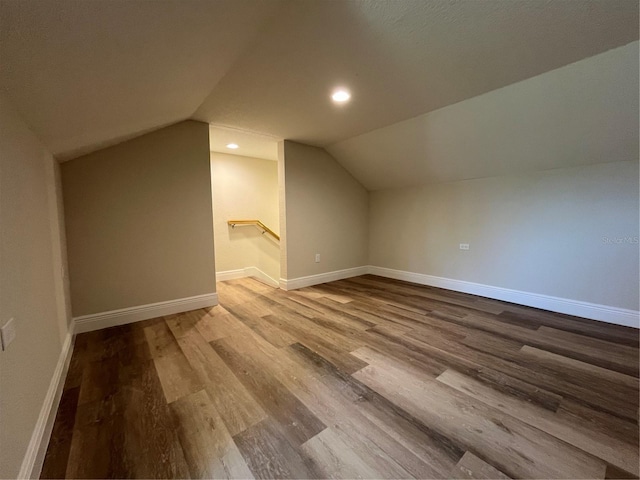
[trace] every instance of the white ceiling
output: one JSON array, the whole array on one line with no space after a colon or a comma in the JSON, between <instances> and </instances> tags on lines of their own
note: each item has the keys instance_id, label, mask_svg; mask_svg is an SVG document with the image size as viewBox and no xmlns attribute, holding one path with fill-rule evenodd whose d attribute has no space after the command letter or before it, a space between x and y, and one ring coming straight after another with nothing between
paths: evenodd
<instances>
[{"instance_id":1,"label":"white ceiling","mask_svg":"<svg viewBox=\"0 0 640 480\"><path fill-rule=\"evenodd\" d=\"M400 0L396 1L226 0L94 0L0 0L0 88L52 153L62 160L189 117L224 127L323 146L327 146L499 88L628 43L638 38L638 2L634 0ZM330 91L340 84L352 89L350 104L338 107L329 102Z\"/></svg>"},{"instance_id":2,"label":"white ceiling","mask_svg":"<svg viewBox=\"0 0 640 480\"><path fill-rule=\"evenodd\" d=\"M624 0L442 0L344 1L294 1L278 12L260 34L259 41L248 48L195 114L195 118L217 124L247 129L318 146L324 146L443 107L628 43L638 38L638 1ZM337 107L329 101L330 90L339 85L349 86L353 94L350 104Z\"/></svg>"},{"instance_id":3,"label":"white ceiling","mask_svg":"<svg viewBox=\"0 0 640 480\"><path fill-rule=\"evenodd\" d=\"M215 126L211 125L209 129L210 133L209 137L210 149L213 152L277 161L278 159L278 139L270 136L262 135L235 129ZM234 149L228 149L227 144L236 144L240 148Z\"/></svg>"},{"instance_id":4,"label":"white ceiling","mask_svg":"<svg viewBox=\"0 0 640 480\"><path fill-rule=\"evenodd\" d=\"M639 54L638 41L630 44L444 108L331 145L326 149L369 190L414 186L436 183L618 161L637 161L640 155L638 142L639 122Z\"/></svg>"},{"instance_id":5,"label":"white ceiling","mask_svg":"<svg viewBox=\"0 0 640 480\"><path fill-rule=\"evenodd\" d=\"M256 36L260 26L280 5L275 0L184 0L154 1L130 0L0 0L0 86L27 122L55 156L68 158L144 132L189 118Z\"/></svg>"}]
</instances>

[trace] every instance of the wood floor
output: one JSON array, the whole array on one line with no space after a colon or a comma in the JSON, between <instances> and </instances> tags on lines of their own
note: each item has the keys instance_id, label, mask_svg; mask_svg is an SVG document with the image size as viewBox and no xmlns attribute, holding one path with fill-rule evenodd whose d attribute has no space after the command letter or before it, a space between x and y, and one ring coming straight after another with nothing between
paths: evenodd
<instances>
[{"instance_id":1,"label":"wood floor","mask_svg":"<svg viewBox=\"0 0 640 480\"><path fill-rule=\"evenodd\" d=\"M638 478L638 331L438 289L370 276L363 276L290 292L279 291L250 278L218 283L220 306L85 334L78 335L41 478L509 478Z\"/></svg>"}]
</instances>

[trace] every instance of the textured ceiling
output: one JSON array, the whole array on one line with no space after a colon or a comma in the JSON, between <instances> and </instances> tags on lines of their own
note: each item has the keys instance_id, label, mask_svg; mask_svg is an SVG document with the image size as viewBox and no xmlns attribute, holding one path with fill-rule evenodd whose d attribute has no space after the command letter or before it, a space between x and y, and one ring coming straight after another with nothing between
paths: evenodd
<instances>
[{"instance_id":1,"label":"textured ceiling","mask_svg":"<svg viewBox=\"0 0 640 480\"><path fill-rule=\"evenodd\" d=\"M638 38L638 2L634 0L403 0L399 1L221 0L94 0L0 0L0 88L44 143L59 158L64 159L189 117L221 126L325 146L444 107L628 43ZM339 108L329 102L329 94L336 85L346 85L353 92L352 102Z\"/></svg>"}]
</instances>

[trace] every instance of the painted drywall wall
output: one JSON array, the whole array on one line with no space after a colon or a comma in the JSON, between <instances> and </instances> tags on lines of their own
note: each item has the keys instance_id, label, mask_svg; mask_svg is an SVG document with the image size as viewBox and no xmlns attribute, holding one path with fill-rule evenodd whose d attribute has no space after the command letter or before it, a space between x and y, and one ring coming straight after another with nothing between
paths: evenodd
<instances>
[{"instance_id":1,"label":"painted drywall wall","mask_svg":"<svg viewBox=\"0 0 640 480\"><path fill-rule=\"evenodd\" d=\"M61 343L65 341L67 332L72 325L70 287L68 273L68 267L63 198L60 168L60 164L51 158L50 154L45 152L45 167L47 178L47 188L52 246L53 250L54 277L60 336Z\"/></svg>"},{"instance_id":2,"label":"painted drywall wall","mask_svg":"<svg viewBox=\"0 0 640 480\"><path fill-rule=\"evenodd\" d=\"M370 263L379 266L638 311L638 84L638 41L626 46L411 120L424 135L425 149L422 156L403 150L401 138L375 131L388 141L393 136L400 146L398 152L384 157L385 165L395 165L394 157L409 154L416 169L415 181L424 181L422 186L375 191L371 194L370 217ZM460 167L469 178L463 181L441 182L450 178L458 180ZM459 251L459 243L470 243L470 251ZM371 169L375 171L381 160L372 158Z\"/></svg>"},{"instance_id":3,"label":"painted drywall wall","mask_svg":"<svg viewBox=\"0 0 640 480\"><path fill-rule=\"evenodd\" d=\"M639 228L638 161L627 161L499 177L429 185L423 187L372 192L370 207L370 263L378 266L627 309L638 310L639 260ZM470 243L469 251L459 250L459 243Z\"/></svg>"},{"instance_id":4,"label":"painted drywall wall","mask_svg":"<svg viewBox=\"0 0 640 480\"><path fill-rule=\"evenodd\" d=\"M281 167L284 178L284 210L286 214L286 227L283 231L286 236L285 253L282 257L284 278L290 280L297 278L367 265L368 203L368 194L364 187L352 176L330 155L323 149L285 140L281 148ZM321 255L319 264L314 261L317 252Z\"/></svg>"},{"instance_id":5,"label":"painted drywall wall","mask_svg":"<svg viewBox=\"0 0 640 480\"><path fill-rule=\"evenodd\" d=\"M61 352L63 341L67 334L68 317L64 295L62 240L60 236L62 218L55 181L55 161L4 98L0 98L0 325L13 317L16 323L16 338L6 351L0 353L0 478L15 478L18 474Z\"/></svg>"},{"instance_id":6,"label":"painted drywall wall","mask_svg":"<svg viewBox=\"0 0 640 480\"><path fill-rule=\"evenodd\" d=\"M280 279L280 249L279 242L252 226L231 228L226 221L233 219L258 219L275 232L279 234L278 189L278 179L277 162L269 160L211 152L211 163L213 198L214 231L216 266L216 272L232 271L255 266L276 282Z\"/></svg>"},{"instance_id":7,"label":"painted drywall wall","mask_svg":"<svg viewBox=\"0 0 640 480\"><path fill-rule=\"evenodd\" d=\"M103 150L61 164L72 309L74 317L183 298L215 292L215 276L209 152L208 125L200 122L185 121Z\"/></svg>"},{"instance_id":8,"label":"painted drywall wall","mask_svg":"<svg viewBox=\"0 0 640 480\"><path fill-rule=\"evenodd\" d=\"M285 160L284 156L285 148L285 141L279 141L277 147L277 159L278 181L278 206L280 225L280 280L288 278L287 263L288 265L287 254L287 240L286 229L287 223L286 200L285 173Z\"/></svg>"}]
</instances>

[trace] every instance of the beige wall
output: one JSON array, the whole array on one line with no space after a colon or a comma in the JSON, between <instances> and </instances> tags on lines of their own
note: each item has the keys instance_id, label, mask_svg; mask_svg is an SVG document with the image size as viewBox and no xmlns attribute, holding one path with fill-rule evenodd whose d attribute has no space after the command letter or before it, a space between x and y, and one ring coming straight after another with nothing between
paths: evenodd
<instances>
[{"instance_id":1,"label":"beige wall","mask_svg":"<svg viewBox=\"0 0 640 480\"><path fill-rule=\"evenodd\" d=\"M211 158L215 243L216 271L221 272L256 267L277 282L280 277L280 245L271 236L262 234L257 228L251 226L231 228L226 222L231 219L257 219L279 234L278 189L277 162L268 160L211 152Z\"/></svg>"},{"instance_id":2,"label":"beige wall","mask_svg":"<svg viewBox=\"0 0 640 480\"><path fill-rule=\"evenodd\" d=\"M13 317L16 322L17 337L5 352L0 352L0 478L15 478L18 474L60 354L63 341L67 334L68 317L65 307L61 246L63 241L60 236L62 218L55 182L55 165L52 157L4 99L0 98L0 326Z\"/></svg>"},{"instance_id":3,"label":"beige wall","mask_svg":"<svg viewBox=\"0 0 640 480\"><path fill-rule=\"evenodd\" d=\"M50 222L51 238L53 250L54 276L58 317L61 343L65 340L66 334L72 322L71 311L71 303L66 241L63 198L60 167L59 163L53 159L49 153L45 151L45 169L47 177L47 187Z\"/></svg>"},{"instance_id":4,"label":"beige wall","mask_svg":"<svg viewBox=\"0 0 640 480\"><path fill-rule=\"evenodd\" d=\"M215 292L215 283L208 127L204 122L185 121L103 150L63 163L61 167L64 200L73 317L129 307L167 301Z\"/></svg>"},{"instance_id":5,"label":"beige wall","mask_svg":"<svg viewBox=\"0 0 640 480\"><path fill-rule=\"evenodd\" d=\"M284 198L286 214L286 256L283 255L285 278L289 280L301 277L367 265L368 194L362 185L355 179L323 149L285 140L281 159L284 176ZM315 263L314 258L316 253L321 254L321 263Z\"/></svg>"},{"instance_id":6,"label":"beige wall","mask_svg":"<svg viewBox=\"0 0 640 480\"><path fill-rule=\"evenodd\" d=\"M287 252L288 248L287 243L287 234L286 236L287 226L286 197L285 174L285 158L284 160L285 145L285 141L280 141L277 146L278 166L278 203L280 234L280 279L288 279L287 262Z\"/></svg>"},{"instance_id":7,"label":"beige wall","mask_svg":"<svg viewBox=\"0 0 640 480\"><path fill-rule=\"evenodd\" d=\"M378 191L371 194L370 261L373 265L628 309L638 310L639 261L638 246L639 225L638 162L618 162L582 167L576 167L526 174L431 185L419 188ZM459 243L470 243L470 251L460 251ZM631 237L631 241L619 239Z\"/></svg>"},{"instance_id":8,"label":"beige wall","mask_svg":"<svg viewBox=\"0 0 640 480\"><path fill-rule=\"evenodd\" d=\"M458 179L449 183L433 181L411 188L381 190L371 193L370 263L379 266L628 309L638 310L638 243L606 243L602 238L638 237L638 185L638 42L634 43L419 117L417 127L426 137L426 151L412 156L418 181L424 169L433 169L432 179ZM463 180L456 174L463 164L468 180ZM459 251L459 243L470 243L470 251ZM393 155L384 161L393 166Z\"/></svg>"}]
</instances>

